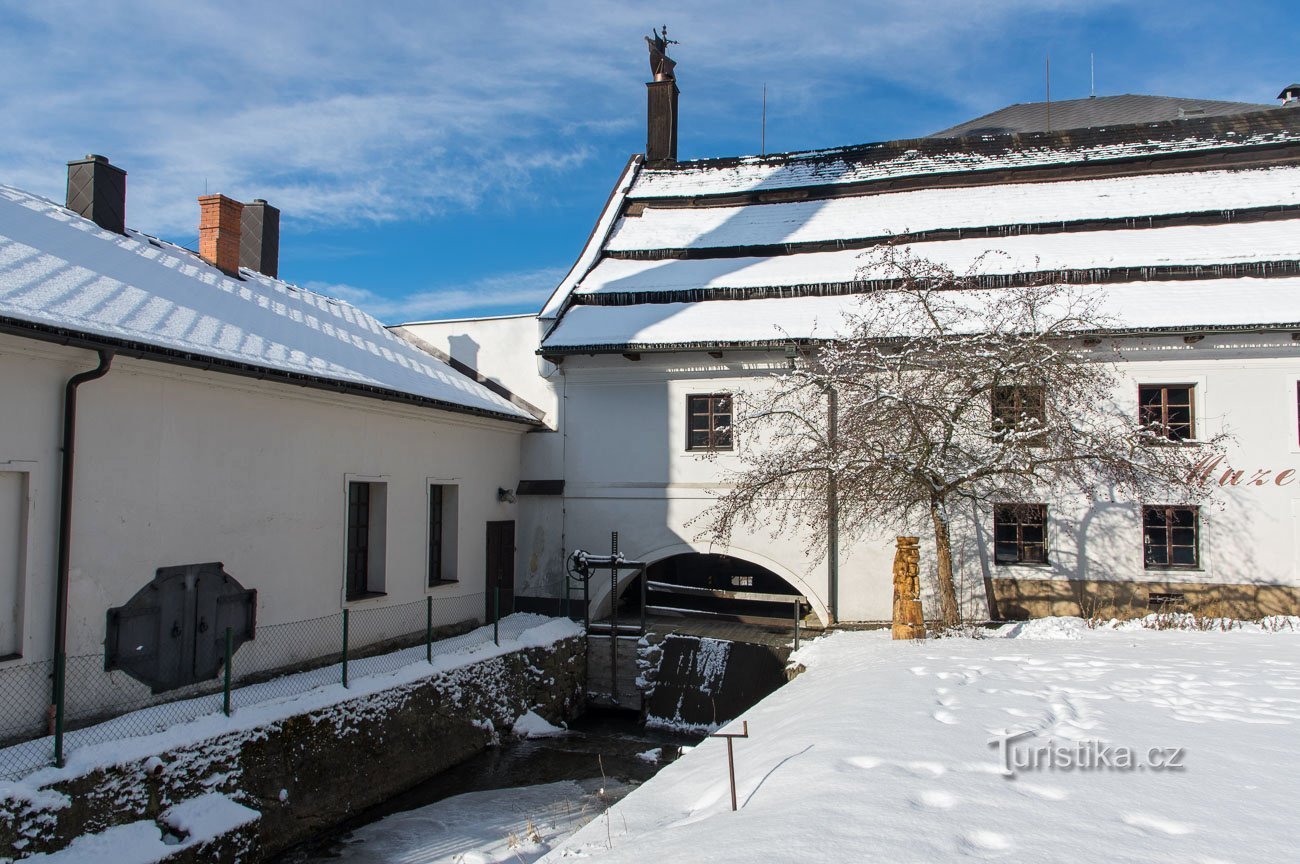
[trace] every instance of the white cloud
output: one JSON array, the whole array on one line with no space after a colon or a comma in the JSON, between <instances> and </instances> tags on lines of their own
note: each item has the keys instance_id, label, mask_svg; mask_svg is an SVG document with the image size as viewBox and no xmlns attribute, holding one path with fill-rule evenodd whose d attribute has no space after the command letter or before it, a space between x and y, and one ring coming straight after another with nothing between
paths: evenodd
<instances>
[{"instance_id":1,"label":"white cloud","mask_svg":"<svg viewBox=\"0 0 1300 864\"><path fill-rule=\"evenodd\" d=\"M822 111L843 82L875 79L960 93L959 81L993 48L980 46L1028 11L1053 9L1064 18L1098 6L1063 0L934 0L924 3L815 1L751 0L713 4L666 2L652 8L612 3L423 2L348 4L297 2L124 3L0 2L0 115L11 132L0 137L0 179L54 197L61 196L61 163L91 151L104 153L129 171L131 223L155 232L188 233L197 215L193 197L208 189L243 198L267 197L291 218L331 223L412 218L477 206L488 197L526 196L538 175L563 176L592 157L594 143L639 139L647 64L640 36L666 20L682 43L676 50L694 122L725 132L750 121L746 93L763 80L779 83L788 110Z\"/></svg>"},{"instance_id":2,"label":"white cloud","mask_svg":"<svg viewBox=\"0 0 1300 864\"><path fill-rule=\"evenodd\" d=\"M319 293L347 300L389 324L453 317L458 313L472 311L476 314L531 312L538 310L565 274L562 268L542 268L528 271L490 275L467 283L442 285L404 294L382 294L370 289L335 283L308 282L303 287Z\"/></svg>"}]
</instances>

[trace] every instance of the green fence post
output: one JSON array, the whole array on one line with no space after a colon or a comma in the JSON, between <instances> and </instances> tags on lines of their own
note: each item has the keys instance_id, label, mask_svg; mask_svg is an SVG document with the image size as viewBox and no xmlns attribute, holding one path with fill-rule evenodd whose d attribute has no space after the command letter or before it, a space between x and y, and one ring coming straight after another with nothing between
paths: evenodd
<instances>
[{"instance_id":1,"label":"green fence post","mask_svg":"<svg viewBox=\"0 0 1300 864\"><path fill-rule=\"evenodd\" d=\"M56 654L54 671L55 679L55 740L54 744L55 752L55 766L60 768L64 766L63 753L63 733L65 706L65 692L66 656L64 652L60 651Z\"/></svg>"},{"instance_id":2,"label":"green fence post","mask_svg":"<svg viewBox=\"0 0 1300 864\"><path fill-rule=\"evenodd\" d=\"M342 658L342 685L348 689L348 658L349 624L349 610L345 608L343 612L342 633L343 631Z\"/></svg>"},{"instance_id":3,"label":"green fence post","mask_svg":"<svg viewBox=\"0 0 1300 864\"><path fill-rule=\"evenodd\" d=\"M432 596L426 596L426 661L432 663Z\"/></svg>"},{"instance_id":4,"label":"green fence post","mask_svg":"<svg viewBox=\"0 0 1300 864\"><path fill-rule=\"evenodd\" d=\"M231 714L231 693L233 642L233 628L227 627L225 631L225 661L224 672L223 705L224 713L228 718Z\"/></svg>"},{"instance_id":5,"label":"green fence post","mask_svg":"<svg viewBox=\"0 0 1300 864\"><path fill-rule=\"evenodd\" d=\"M499 646L499 586L494 586L494 601L493 614L494 636L494 643Z\"/></svg>"}]
</instances>

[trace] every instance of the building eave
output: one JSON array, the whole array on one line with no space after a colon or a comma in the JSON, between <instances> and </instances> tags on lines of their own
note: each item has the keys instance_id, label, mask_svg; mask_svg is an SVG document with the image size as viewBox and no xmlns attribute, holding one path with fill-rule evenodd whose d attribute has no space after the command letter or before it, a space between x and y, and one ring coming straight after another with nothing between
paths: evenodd
<instances>
[{"instance_id":1,"label":"building eave","mask_svg":"<svg viewBox=\"0 0 1300 864\"><path fill-rule=\"evenodd\" d=\"M534 428L544 426L538 419L484 409L374 386L264 367L127 340L113 338L6 317L0 315L0 333L51 343L90 350L107 349L124 356L205 371L216 371L252 379L270 381L324 391L358 396L511 423Z\"/></svg>"}]
</instances>

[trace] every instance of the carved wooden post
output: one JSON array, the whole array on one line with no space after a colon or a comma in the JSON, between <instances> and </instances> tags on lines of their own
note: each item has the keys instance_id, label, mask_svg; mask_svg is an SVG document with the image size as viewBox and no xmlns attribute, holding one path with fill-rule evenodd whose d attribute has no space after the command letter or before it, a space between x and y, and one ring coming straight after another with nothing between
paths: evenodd
<instances>
[{"instance_id":1,"label":"carved wooden post","mask_svg":"<svg viewBox=\"0 0 1300 864\"><path fill-rule=\"evenodd\" d=\"M919 577L919 538L899 536L897 540L897 546L893 569L893 606L892 639L924 639L925 635Z\"/></svg>"}]
</instances>

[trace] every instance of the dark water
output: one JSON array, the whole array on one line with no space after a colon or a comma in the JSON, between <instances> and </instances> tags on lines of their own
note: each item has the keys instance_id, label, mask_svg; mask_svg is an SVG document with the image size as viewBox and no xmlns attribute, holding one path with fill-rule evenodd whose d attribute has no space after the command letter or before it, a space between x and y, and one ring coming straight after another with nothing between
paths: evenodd
<instances>
[{"instance_id":1,"label":"dark water","mask_svg":"<svg viewBox=\"0 0 1300 864\"><path fill-rule=\"evenodd\" d=\"M363 813L344 824L273 859L273 864L304 864L335 860L349 832L391 815L419 808L462 793L538 785L566 780L581 781L602 777L618 782L609 785L625 792L645 781L680 755L680 747L696 744L703 737L642 728L636 713L592 711L570 724L570 733L560 737L509 741L488 750ZM652 748L662 748L662 757L656 762L637 757Z\"/></svg>"}]
</instances>

